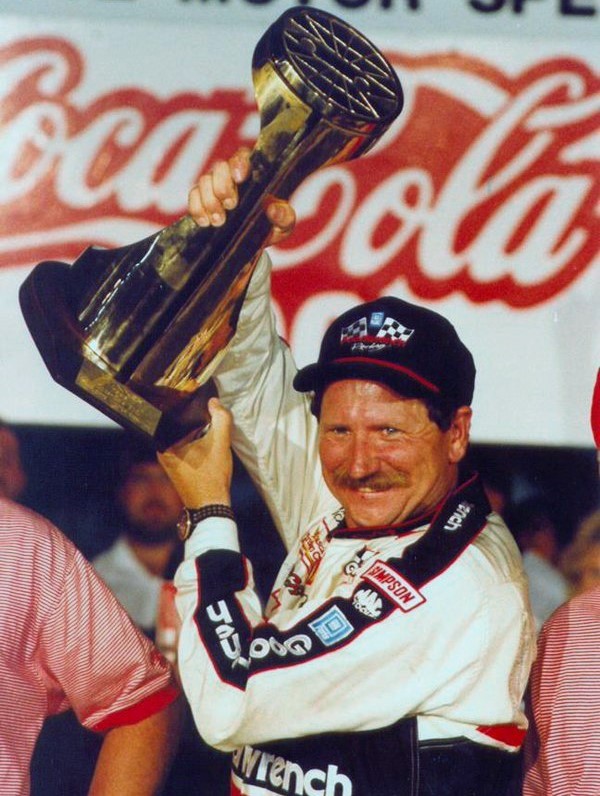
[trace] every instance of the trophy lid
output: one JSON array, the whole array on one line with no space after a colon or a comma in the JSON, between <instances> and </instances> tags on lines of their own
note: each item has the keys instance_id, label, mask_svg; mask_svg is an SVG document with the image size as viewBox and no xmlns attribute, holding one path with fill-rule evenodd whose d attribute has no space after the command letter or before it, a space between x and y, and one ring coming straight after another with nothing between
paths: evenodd
<instances>
[{"instance_id":1,"label":"trophy lid","mask_svg":"<svg viewBox=\"0 0 600 796\"><path fill-rule=\"evenodd\" d=\"M282 14L264 34L254 50L253 67L258 68L266 61L270 61L280 76L299 98L336 126L363 133L371 128L376 137L380 136L401 112L403 103L402 88L395 70L380 51L364 35L344 21L324 10L301 7L293 7Z\"/></svg>"}]
</instances>

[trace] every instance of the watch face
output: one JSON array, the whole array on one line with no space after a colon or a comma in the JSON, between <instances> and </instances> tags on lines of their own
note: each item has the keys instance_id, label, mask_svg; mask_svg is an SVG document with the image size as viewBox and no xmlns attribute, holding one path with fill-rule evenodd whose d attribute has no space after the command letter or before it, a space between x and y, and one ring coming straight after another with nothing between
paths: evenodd
<instances>
[{"instance_id":1,"label":"watch face","mask_svg":"<svg viewBox=\"0 0 600 796\"><path fill-rule=\"evenodd\" d=\"M181 540L184 541L188 538L192 527L191 519L188 510L184 509L177 523L177 528L178 534Z\"/></svg>"}]
</instances>

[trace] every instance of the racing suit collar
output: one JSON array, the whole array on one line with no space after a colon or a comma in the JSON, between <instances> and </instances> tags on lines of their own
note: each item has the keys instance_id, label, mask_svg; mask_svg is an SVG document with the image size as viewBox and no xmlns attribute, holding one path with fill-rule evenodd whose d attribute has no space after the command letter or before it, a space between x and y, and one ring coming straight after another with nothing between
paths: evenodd
<instances>
[{"instance_id":1,"label":"racing suit collar","mask_svg":"<svg viewBox=\"0 0 600 796\"><path fill-rule=\"evenodd\" d=\"M417 529L429 525L435 513L430 511L430 513L414 518L396 526L386 526L369 528L355 527L346 527L344 520L335 528L329 534L330 538L362 538L367 539L378 538L384 536L400 536L411 533Z\"/></svg>"}]
</instances>

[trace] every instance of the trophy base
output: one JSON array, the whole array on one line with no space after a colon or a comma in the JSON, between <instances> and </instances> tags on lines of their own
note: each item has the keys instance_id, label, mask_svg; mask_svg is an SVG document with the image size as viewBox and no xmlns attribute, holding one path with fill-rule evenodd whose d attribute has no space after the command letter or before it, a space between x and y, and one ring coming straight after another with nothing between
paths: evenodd
<instances>
[{"instance_id":1,"label":"trophy base","mask_svg":"<svg viewBox=\"0 0 600 796\"><path fill-rule=\"evenodd\" d=\"M140 386L121 380L86 344L74 320L73 307L76 297L72 295L73 284L68 264L55 261L46 261L35 268L22 285L19 296L22 311L44 362L52 378L58 383L99 410L118 424L151 440L158 450L163 450L192 432L207 427L210 421L207 406L209 398L217 393L210 379L190 393Z\"/></svg>"}]
</instances>

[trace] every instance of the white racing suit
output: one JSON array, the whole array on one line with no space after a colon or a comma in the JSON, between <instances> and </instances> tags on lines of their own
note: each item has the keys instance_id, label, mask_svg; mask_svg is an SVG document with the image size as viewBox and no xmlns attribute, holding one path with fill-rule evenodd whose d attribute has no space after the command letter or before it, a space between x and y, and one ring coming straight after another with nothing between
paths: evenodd
<instances>
[{"instance_id":1,"label":"white racing suit","mask_svg":"<svg viewBox=\"0 0 600 796\"><path fill-rule=\"evenodd\" d=\"M504 793L509 765L522 740L526 724L520 706L536 644L518 548L499 517L491 513L476 476L461 485L433 514L391 529L345 529L341 510L322 480L316 449L316 423L306 398L290 386L295 370L288 348L277 337L268 307L268 264L263 260L254 276L233 344L220 366L217 382L222 401L235 413L234 447L262 493L289 551L264 612L253 587L251 565L239 552L235 522L215 517L200 522L186 546L186 557L177 574L178 604L183 621L179 653L180 674L200 733L209 744L233 754L232 794L332 796L476 795Z\"/></svg>"}]
</instances>

